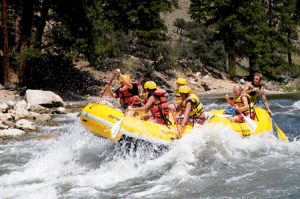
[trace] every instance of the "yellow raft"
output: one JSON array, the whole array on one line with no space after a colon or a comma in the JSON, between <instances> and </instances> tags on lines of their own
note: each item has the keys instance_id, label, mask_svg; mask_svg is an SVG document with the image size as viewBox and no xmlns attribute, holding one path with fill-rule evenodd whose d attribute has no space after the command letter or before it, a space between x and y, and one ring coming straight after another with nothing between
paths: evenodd
<instances>
[{"instance_id":1,"label":"yellow raft","mask_svg":"<svg viewBox=\"0 0 300 199\"><path fill-rule=\"evenodd\" d=\"M82 110L80 118L82 124L90 131L96 135L109 139L115 142L121 139L122 136L126 136L151 142L152 143L165 144L175 139L178 139L177 132L177 128L174 122L168 126L158 124L148 121L141 120L137 117L125 116L120 129L114 140L111 135L111 130L112 126L122 118L124 114L120 111L109 106L102 104L89 104ZM255 119L256 124L257 123L258 127L254 133L251 133L245 123L233 123L228 119L223 117L215 116L208 120L208 123L221 123L224 125L230 125L234 131L238 133L242 136L248 136L272 131L272 124L271 119L269 115L265 110L260 108L255 109L259 120ZM184 130L182 136L183 136L194 127L187 125ZM214 111L211 111L211 113L217 115L222 114L224 110L218 110ZM172 117L170 121L173 121Z\"/></svg>"}]
</instances>

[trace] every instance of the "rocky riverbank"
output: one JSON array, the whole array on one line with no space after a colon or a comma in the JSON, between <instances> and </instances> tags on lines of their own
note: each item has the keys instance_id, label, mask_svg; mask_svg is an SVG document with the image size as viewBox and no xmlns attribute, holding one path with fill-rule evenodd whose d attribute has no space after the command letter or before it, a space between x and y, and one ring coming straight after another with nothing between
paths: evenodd
<instances>
[{"instance_id":1,"label":"rocky riverbank","mask_svg":"<svg viewBox=\"0 0 300 199\"><path fill-rule=\"evenodd\" d=\"M67 113L67 109L64 107L65 103L61 97L54 93L50 91L32 90L26 90L25 96L21 96L15 91L6 90L2 89L0 92L0 100L1 98L0 107L0 138L6 138L19 136L31 132L37 131L41 126L46 124L51 121L53 114L63 114Z\"/></svg>"}]
</instances>

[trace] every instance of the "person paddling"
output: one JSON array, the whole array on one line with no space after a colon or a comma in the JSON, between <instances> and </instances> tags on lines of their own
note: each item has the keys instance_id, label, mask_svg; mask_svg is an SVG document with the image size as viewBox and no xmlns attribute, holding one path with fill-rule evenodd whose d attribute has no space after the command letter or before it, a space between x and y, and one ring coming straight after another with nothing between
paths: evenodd
<instances>
[{"instance_id":1,"label":"person paddling","mask_svg":"<svg viewBox=\"0 0 300 199\"><path fill-rule=\"evenodd\" d=\"M236 122L238 123L245 122L243 117L242 114L245 116L247 116L249 115L252 108L250 103L250 97L248 94L244 93L243 92L243 87L240 85L233 87L233 90L234 98L232 102L226 94L225 98L230 105L225 111L226 114L229 114L233 116L229 118L232 122ZM251 116L254 117L255 114L252 112Z\"/></svg>"},{"instance_id":2,"label":"person paddling","mask_svg":"<svg viewBox=\"0 0 300 199\"><path fill-rule=\"evenodd\" d=\"M251 99L251 102L255 103L253 104L258 104L259 102L259 96L258 92L260 92L264 102L266 104L267 110L270 114L271 112L265 93L265 88L262 82L263 76L261 73L255 73L253 79L253 81L249 82L248 81L245 85L245 93L250 95Z\"/></svg>"},{"instance_id":3,"label":"person paddling","mask_svg":"<svg viewBox=\"0 0 300 199\"><path fill-rule=\"evenodd\" d=\"M187 86L180 86L178 90L179 93L181 97L181 101L178 107L177 108L177 112L181 112L185 115L184 116L183 118L178 118L177 120L179 124L180 122L180 126L178 126L178 132L179 136L180 136L184 128L187 124L194 125L194 123L196 123L203 124L205 120L205 115L204 108L198 97L194 94L191 94L191 89Z\"/></svg>"},{"instance_id":4,"label":"person paddling","mask_svg":"<svg viewBox=\"0 0 300 199\"><path fill-rule=\"evenodd\" d=\"M145 100L145 105L141 107L135 108L134 108L130 106L128 108L129 111L145 111L150 110L151 114L151 116L147 116L142 119L146 120L151 120L159 124L168 125L169 125L170 122L168 118L169 114L169 110L167 100L165 94L166 96L166 91L163 89L158 89L156 83L152 81L149 81L144 84L144 89L148 92L148 96Z\"/></svg>"},{"instance_id":5,"label":"person paddling","mask_svg":"<svg viewBox=\"0 0 300 199\"><path fill-rule=\"evenodd\" d=\"M126 110L128 106L132 104L134 106L141 106L141 101L140 103L137 99L136 101L134 97L139 95L138 87L138 83L131 83L131 79L129 75L127 74L121 74L121 73L120 69L116 69L115 73L119 76L120 86L114 93L108 85L107 88L108 94L112 97L121 99L120 100L121 109Z\"/></svg>"}]
</instances>

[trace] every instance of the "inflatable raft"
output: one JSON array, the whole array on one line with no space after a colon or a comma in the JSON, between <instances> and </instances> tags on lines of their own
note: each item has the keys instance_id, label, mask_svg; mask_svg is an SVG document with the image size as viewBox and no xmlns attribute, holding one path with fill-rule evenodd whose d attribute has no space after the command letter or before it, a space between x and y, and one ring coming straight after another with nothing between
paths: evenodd
<instances>
[{"instance_id":1,"label":"inflatable raft","mask_svg":"<svg viewBox=\"0 0 300 199\"><path fill-rule=\"evenodd\" d=\"M154 123L155 122L141 120L137 117L128 116L124 117L117 135L113 138L111 134L111 129L115 123L119 121L125 115L121 111L103 104L89 104L82 110L80 118L81 122L85 127L88 130L97 135L111 140L117 142L124 136L147 141L152 143L165 144L175 139L178 139L176 126L173 121L171 125L167 126ZM257 118L254 120L258 127L254 133L250 132L250 131L245 123L234 123L225 117L221 117L224 110L211 111L213 116L206 122L210 124L217 124L229 125L232 129L243 137L272 131L272 124L270 116L264 109L256 108ZM181 136L183 136L190 131L193 127L187 124ZM174 121L172 117L169 120Z\"/></svg>"}]
</instances>

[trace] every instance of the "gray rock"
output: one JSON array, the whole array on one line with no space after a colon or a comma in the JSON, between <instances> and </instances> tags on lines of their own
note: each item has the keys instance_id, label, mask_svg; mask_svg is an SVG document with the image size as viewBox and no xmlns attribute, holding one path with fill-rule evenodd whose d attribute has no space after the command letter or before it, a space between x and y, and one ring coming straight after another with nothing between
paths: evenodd
<instances>
[{"instance_id":1,"label":"gray rock","mask_svg":"<svg viewBox=\"0 0 300 199\"><path fill-rule=\"evenodd\" d=\"M14 109L17 110L17 109L22 110L20 109L29 110L29 106L30 107L26 102L27 101L23 100L17 103L16 104Z\"/></svg>"},{"instance_id":2,"label":"gray rock","mask_svg":"<svg viewBox=\"0 0 300 199\"><path fill-rule=\"evenodd\" d=\"M3 90L4 88L4 87L1 83L0 85L0 90Z\"/></svg>"},{"instance_id":3,"label":"gray rock","mask_svg":"<svg viewBox=\"0 0 300 199\"><path fill-rule=\"evenodd\" d=\"M50 110L40 105L36 104L35 105L31 105L29 109L31 111L33 111L39 113L48 113L49 111Z\"/></svg>"},{"instance_id":4,"label":"gray rock","mask_svg":"<svg viewBox=\"0 0 300 199\"><path fill-rule=\"evenodd\" d=\"M39 117L36 118L36 123L41 124L43 124L51 120L51 116L48 114L40 114Z\"/></svg>"},{"instance_id":5,"label":"gray rock","mask_svg":"<svg viewBox=\"0 0 300 199\"><path fill-rule=\"evenodd\" d=\"M3 123L3 124L8 126L8 128L15 128L16 127L15 122L11 121L6 121L4 122Z\"/></svg>"},{"instance_id":6,"label":"gray rock","mask_svg":"<svg viewBox=\"0 0 300 199\"><path fill-rule=\"evenodd\" d=\"M24 119L22 119L16 122L16 124L17 128L25 130L35 130L36 128L36 127L31 121Z\"/></svg>"},{"instance_id":7,"label":"gray rock","mask_svg":"<svg viewBox=\"0 0 300 199\"><path fill-rule=\"evenodd\" d=\"M14 101L7 101L6 103L8 107L8 110L13 110L15 105L16 105L16 102Z\"/></svg>"},{"instance_id":8,"label":"gray rock","mask_svg":"<svg viewBox=\"0 0 300 199\"><path fill-rule=\"evenodd\" d=\"M0 120L1 122L12 121L14 119L12 114L8 113L0 113Z\"/></svg>"},{"instance_id":9,"label":"gray rock","mask_svg":"<svg viewBox=\"0 0 300 199\"><path fill-rule=\"evenodd\" d=\"M11 112L15 117L15 120L25 119L26 118L30 118L30 112L24 109L17 109Z\"/></svg>"},{"instance_id":10,"label":"gray rock","mask_svg":"<svg viewBox=\"0 0 300 199\"><path fill-rule=\"evenodd\" d=\"M64 102L61 97L54 93L50 91L34 90L27 90L25 94L25 98L27 102L30 106L33 105L41 105L45 107L55 107L64 106Z\"/></svg>"},{"instance_id":11,"label":"gray rock","mask_svg":"<svg viewBox=\"0 0 300 199\"><path fill-rule=\"evenodd\" d=\"M0 130L0 137L15 137L20 136L25 134L25 131L18 129L7 129L3 130Z\"/></svg>"},{"instance_id":12,"label":"gray rock","mask_svg":"<svg viewBox=\"0 0 300 199\"><path fill-rule=\"evenodd\" d=\"M8 126L4 124L0 121L0 129L8 129Z\"/></svg>"},{"instance_id":13,"label":"gray rock","mask_svg":"<svg viewBox=\"0 0 300 199\"><path fill-rule=\"evenodd\" d=\"M7 104L3 103L0 103L0 112L5 113L9 112L8 111L8 107L9 108Z\"/></svg>"},{"instance_id":14,"label":"gray rock","mask_svg":"<svg viewBox=\"0 0 300 199\"><path fill-rule=\"evenodd\" d=\"M61 114L67 114L67 109L63 107L61 107L57 108L54 112L54 113Z\"/></svg>"}]
</instances>

